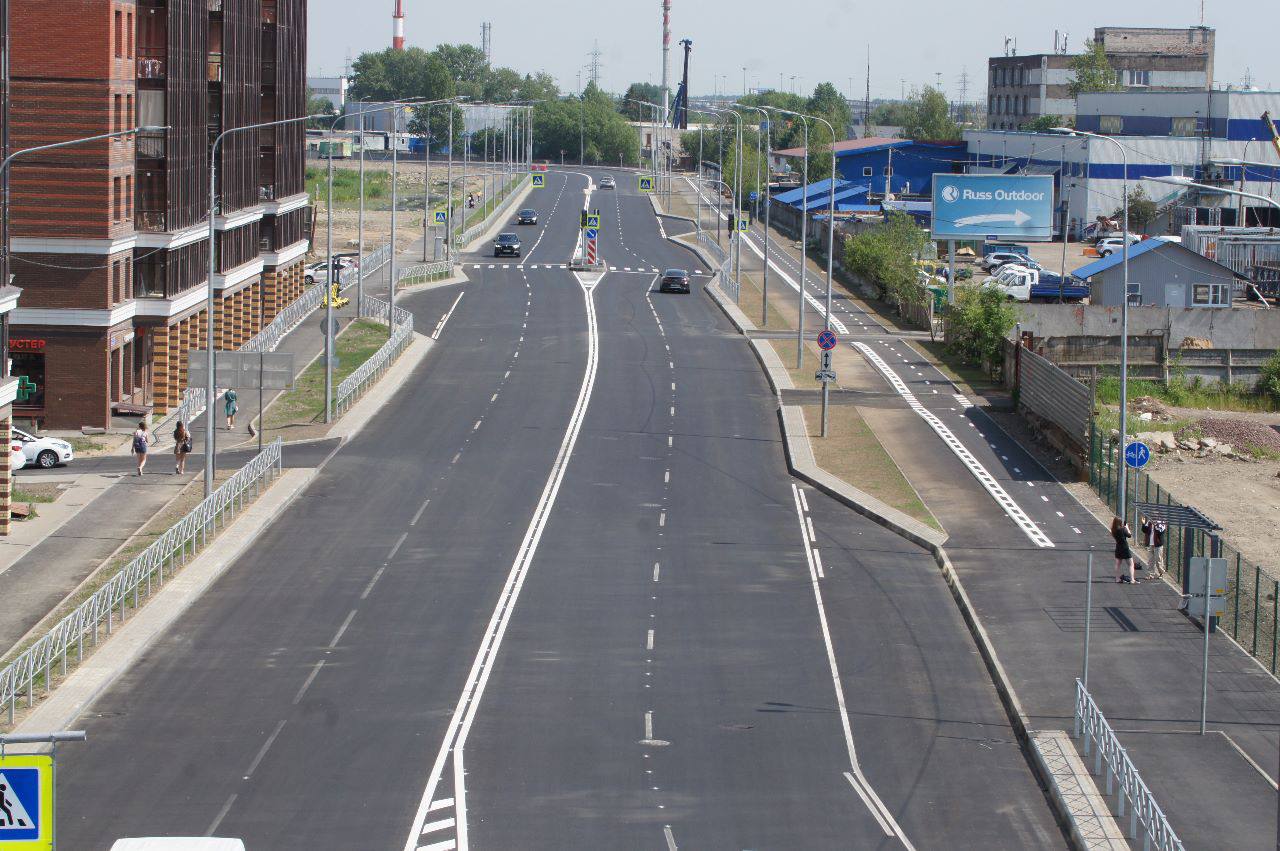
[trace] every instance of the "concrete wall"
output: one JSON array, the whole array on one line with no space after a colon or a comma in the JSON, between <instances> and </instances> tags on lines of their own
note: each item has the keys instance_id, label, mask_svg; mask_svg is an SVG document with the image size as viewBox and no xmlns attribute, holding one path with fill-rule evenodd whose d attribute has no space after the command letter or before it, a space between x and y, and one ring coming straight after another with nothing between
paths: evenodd
<instances>
[{"instance_id":1,"label":"concrete wall","mask_svg":"<svg viewBox=\"0 0 1280 851\"><path fill-rule=\"evenodd\" d=\"M1230 309L1202 309L1141 307L1130 309L1130 333L1135 336L1164 335L1173 349L1181 348L1184 338L1210 339L1215 349L1280 349L1280 310L1238 308ZM1092 336L1119 335L1121 307L1090 305L1028 304L1020 306L1023 330L1032 332L1037 337Z\"/></svg>"}]
</instances>

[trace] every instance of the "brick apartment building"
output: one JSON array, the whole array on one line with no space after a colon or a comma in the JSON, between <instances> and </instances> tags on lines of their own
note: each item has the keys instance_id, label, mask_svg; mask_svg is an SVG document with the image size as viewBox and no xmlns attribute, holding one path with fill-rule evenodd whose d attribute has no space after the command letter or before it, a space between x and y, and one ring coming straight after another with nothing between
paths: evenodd
<instances>
[{"instance_id":1,"label":"brick apartment building","mask_svg":"<svg viewBox=\"0 0 1280 851\"><path fill-rule=\"evenodd\" d=\"M1193 27L1188 29L1100 27L1094 31L1094 41L1103 45L1104 51L1117 76L1117 83L1129 91L1206 91L1211 89L1214 77L1215 30L1207 27ZM1044 115L1070 117L1075 115L1076 102L1069 89L1074 77L1070 67L1073 57L1064 52L989 58L987 129L1014 131Z\"/></svg>"},{"instance_id":2,"label":"brick apartment building","mask_svg":"<svg viewBox=\"0 0 1280 851\"><path fill-rule=\"evenodd\" d=\"M11 322L13 370L29 389L15 404L14 416L50 428L107 427L113 415L162 414L177 406L185 386L187 349L206 347L210 144L222 130L305 114L306 0L61 0L55 17L44 0L9 0L12 32L10 145L12 150L139 126L169 126L167 131L65 149L18 160L11 175L11 272L24 297ZM305 241L304 127L297 125L231 135L223 142L217 165L215 319L217 347L238 348L302 291Z\"/></svg>"}]
</instances>

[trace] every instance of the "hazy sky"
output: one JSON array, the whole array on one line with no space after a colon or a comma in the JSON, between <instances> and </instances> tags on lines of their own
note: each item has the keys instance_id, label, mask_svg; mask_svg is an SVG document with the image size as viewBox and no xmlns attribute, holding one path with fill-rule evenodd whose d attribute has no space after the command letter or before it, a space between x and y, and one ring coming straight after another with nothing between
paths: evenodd
<instances>
[{"instance_id":1,"label":"hazy sky","mask_svg":"<svg viewBox=\"0 0 1280 851\"><path fill-rule=\"evenodd\" d=\"M694 95L711 93L717 85L734 93L741 92L744 64L750 88L786 86L810 91L817 82L831 80L844 94L864 95L867 44L871 45L872 97L897 96L902 88L936 83L939 71L948 97L958 97L962 71L970 74L969 97L976 100L985 92L986 57L1003 54L1004 36L1016 37L1020 55L1052 51L1055 29L1069 33L1071 50L1077 50L1096 25L1185 27L1199 22L1201 0L1129 0L1121 4L1033 0L904 0L876 3L833 0L735 0L672 0L672 88L679 82L681 38L694 40L691 77ZM555 76L563 90L573 90L596 41L601 52L602 86L617 92L633 81L661 81L661 0L481 0L469 3L405 0L407 42L429 48L441 42L480 42L481 21L493 22L493 62L525 72L543 70ZM1240 84L1248 71L1259 88L1280 90L1280 55L1273 47L1280 24L1280 4L1274 0L1205 0L1205 22L1217 30L1216 75L1219 84ZM348 56L390 45L392 0L310 0L309 73L340 73Z\"/></svg>"}]
</instances>

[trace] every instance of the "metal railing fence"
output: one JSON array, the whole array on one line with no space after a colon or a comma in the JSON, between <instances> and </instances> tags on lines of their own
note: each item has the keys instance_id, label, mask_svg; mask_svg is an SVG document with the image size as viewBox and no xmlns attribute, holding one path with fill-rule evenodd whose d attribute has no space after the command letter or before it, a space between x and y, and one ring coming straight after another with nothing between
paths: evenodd
<instances>
[{"instance_id":1,"label":"metal railing fence","mask_svg":"<svg viewBox=\"0 0 1280 851\"><path fill-rule=\"evenodd\" d=\"M454 244L456 248L461 249L485 232L492 224L494 219L504 214L507 209L511 206L517 193L529 176L525 173L513 181L509 179L498 192L497 196L498 202L494 209L489 213L478 223L467 228L463 233L454 235Z\"/></svg>"},{"instance_id":2,"label":"metal railing fence","mask_svg":"<svg viewBox=\"0 0 1280 851\"><path fill-rule=\"evenodd\" d=\"M243 510L249 490L255 499L264 481L278 476L282 471L282 440L277 440L242 468L46 633L0 670L0 705L8 708L8 723L13 724L17 701L24 691L28 708L32 705L37 687L42 685L46 695L51 691L55 665L66 676L72 654L77 664L83 659L86 638L96 645L104 623L108 635L114 630L116 613L123 624L130 604L136 611L143 596L147 597L193 555L207 544L210 532L225 526L236 513Z\"/></svg>"},{"instance_id":3,"label":"metal railing fence","mask_svg":"<svg viewBox=\"0 0 1280 851\"><path fill-rule=\"evenodd\" d=\"M446 259L416 265L397 271L398 283L409 281L415 283L442 279L449 276L452 272L452 262Z\"/></svg>"},{"instance_id":4,"label":"metal railing fence","mask_svg":"<svg viewBox=\"0 0 1280 851\"><path fill-rule=\"evenodd\" d=\"M388 341L381 348L340 383L335 393L335 411L341 416L370 386L378 381L401 353L407 348L413 337L413 314L397 307L395 311L395 321L394 332ZM387 302L366 296L360 311L360 317L386 322L389 306Z\"/></svg>"},{"instance_id":5,"label":"metal railing fence","mask_svg":"<svg viewBox=\"0 0 1280 851\"><path fill-rule=\"evenodd\" d=\"M246 352L273 352L285 335L286 335L312 312L320 306L323 300L324 287L311 286L301 296L288 305L260 332L243 345L240 350Z\"/></svg>"},{"instance_id":6,"label":"metal railing fence","mask_svg":"<svg viewBox=\"0 0 1280 851\"><path fill-rule=\"evenodd\" d=\"M1074 717L1074 735L1080 741L1081 753L1088 766L1090 753L1094 757L1091 772L1096 775L1105 772L1105 794L1116 793L1116 815L1122 824L1128 807L1128 837L1136 840L1141 825L1144 851L1183 851L1184 847L1108 722L1081 681L1077 678Z\"/></svg>"},{"instance_id":7,"label":"metal railing fence","mask_svg":"<svg viewBox=\"0 0 1280 851\"><path fill-rule=\"evenodd\" d=\"M1227 597L1227 609L1219 624L1235 641L1274 674L1280 673L1280 581L1272 570L1251 562L1226 541L1219 538L1218 552L1214 554L1211 538L1202 530L1189 530L1170 522L1165 534L1165 563L1181 587L1191 558L1215 556L1227 559L1231 588ZM1141 546L1141 536L1134 502L1179 506L1183 505L1144 472L1126 467L1121 446L1113 442L1093 424L1090 429L1089 480L1093 489L1113 512L1117 510L1120 475L1127 475L1128 510L1126 519L1135 533L1135 541Z\"/></svg>"}]
</instances>

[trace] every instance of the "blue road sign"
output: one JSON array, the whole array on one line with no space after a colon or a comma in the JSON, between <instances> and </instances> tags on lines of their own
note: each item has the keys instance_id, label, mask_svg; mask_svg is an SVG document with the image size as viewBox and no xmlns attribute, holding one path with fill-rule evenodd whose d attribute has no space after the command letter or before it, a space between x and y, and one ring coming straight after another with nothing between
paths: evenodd
<instances>
[{"instance_id":1,"label":"blue road sign","mask_svg":"<svg viewBox=\"0 0 1280 851\"><path fill-rule=\"evenodd\" d=\"M932 235L936 239L980 239L993 237L1048 242L1052 237L1054 186L1052 176L1028 175L976 175L934 174L933 179Z\"/></svg>"},{"instance_id":2,"label":"blue road sign","mask_svg":"<svg viewBox=\"0 0 1280 851\"><path fill-rule=\"evenodd\" d=\"M532 174L532 188L543 188L545 184L545 175L541 174Z\"/></svg>"},{"instance_id":3,"label":"blue road sign","mask_svg":"<svg viewBox=\"0 0 1280 851\"><path fill-rule=\"evenodd\" d=\"M52 758L46 754L25 756L7 756L0 759L0 848L21 851L29 849L48 849L52 847L53 825L53 771Z\"/></svg>"},{"instance_id":4,"label":"blue road sign","mask_svg":"<svg viewBox=\"0 0 1280 851\"><path fill-rule=\"evenodd\" d=\"M748 197L751 202L757 201L759 197L758 192L754 191L751 191Z\"/></svg>"},{"instance_id":5,"label":"blue road sign","mask_svg":"<svg viewBox=\"0 0 1280 851\"><path fill-rule=\"evenodd\" d=\"M440 224L442 225L447 223L447 217L445 211L437 211L434 215L434 219L436 224Z\"/></svg>"},{"instance_id":6,"label":"blue road sign","mask_svg":"<svg viewBox=\"0 0 1280 851\"><path fill-rule=\"evenodd\" d=\"M838 339L834 332L830 330L825 330L819 334L817 341L822 351L829 351L835 348L838 344Z\"/></svg>"},{"instance_id":7,"label":"blue road sign","mask_svg":"<svg viewBox=\"0 0 1280 851\"><path fill-rule=\"evenodd\" d=\"M1132 468L1140 469L1146 466L1150 459L1151 455L1150 449L1143 443L1135 441L1127 445L1125 449L1125 460L1127 465Z\"/></svg>"},{"instance_id":8,"label":"blue road sign","mask_svg":"<svg viewBox=\"0 0 1280 851\"><path fill-rule=\"evenodd\" d=\"M652 177L644 176L639 176L639 192L652 192L653 190L654 182Z\"/></svg>"},{"instance_id":9,"label":"blue road sign","mask_svg":"<svg viewBox=\"0 0 1280 851\"><path fill-rule=\"evenodd\" d=\"M585 238L589 240L594 240L598 239L598 229L588 228L585 232Z\"/></svg>"}]
</instances>

